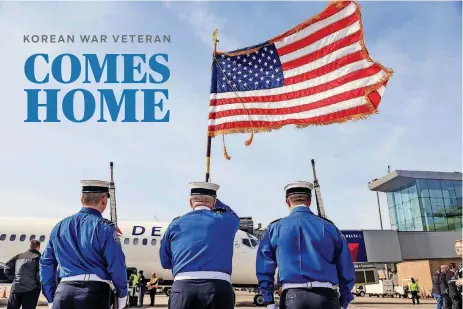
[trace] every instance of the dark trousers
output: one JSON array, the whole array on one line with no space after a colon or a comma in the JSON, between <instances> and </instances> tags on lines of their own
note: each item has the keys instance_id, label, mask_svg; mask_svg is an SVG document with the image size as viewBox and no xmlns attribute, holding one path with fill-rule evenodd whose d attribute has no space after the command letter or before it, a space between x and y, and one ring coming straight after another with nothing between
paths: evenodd
<instances>
[{"instance_id":1,"label":"dark trousers","mask_svg":"<svg viewBox=\"0 0 463 309\"><path fill-rule=\"evenodd\" d=\"M150 306L154 306L155 302L156 288L151 288L153 289L149 290L150 298Z\"/></svg>"},{"instance_id":2,"label":"dark trousers","mask_svg":"<svg viewBox=\"0 0 463 309\"><path fill-rule=\"evenodd\" d=\"M88 281L85 282L81 281L79 282L63 282L59 284L55 293L53 305L53 309L110 309L110 286L106 283L102 282Z\"/></svg>"},{"instance_id":3,"label":"dark trousers","mask_svg":"<svg viewBox=\"0 0 463 309\"><path fill-rule=\"evenodd\" d=\"M9 298L8 300L7 309L19 309L22 305L22 309L35 309L37 305L39 296L40 294L40 289L39 289L28 292L17 293L15 292L10 292Z\"/></svg>"},{"instance_id":4,"label":"dark trousers","mask_svg":"<svg viewBox=\"0 0 463 309\"><path fill-rule=\"evenodd\" d=\"M139 291L138 302L138 306L143 306L144 297L145 293L145 287L143 286L139 286Z\"/></svg>"},{"instance_id":5,"label":"dark trousers","mask_svg":"<svg viewBox=\"0 0 463 309\"><path fill-rule=\"evenodd\" d=\"M313 309L339 309L340 305L338 295L335 290L326 288L313 288L309 289L303 288L293 288L284 290L280 298L280 309L304 309L308 308Z\"/></svg>"},{"instance_id":6,"label":"dark trousers","mask_svg":"<svg viewBox=\"0 0 463 309\"><path fill-rule=\"evenodd\" d=\"M452 300L452 309L461 309L462 307L462 298L454 297Z\"/></svg>"},{"instance_id":7,"label":"dark trousers","mask_svg":"<svg viewBox=\"0 0 463 309\"><path fill-rule=\"evenodd\" d=\"M232 286L229 282L222 280L196 279L194 280L186 280L174 281L168 303L168 309L234 309L234 294Z\"/></svg>"},{"instance_id":8,"label":"dark trousers","mask_svg":"<svg viewBox=\"0 0 463 309\"><path fill-rule=\"evenodd\" d=\"M411 291L412 301L414 305L415 303L415 298L418 305L419 303L420 305L419 300L418 291Z\"/></svg>"},{"instance_id":9,"label":"dark trousers","mask_svg":"<svg viewBox=\"0 0 463 309\"><path fill-rule=\"evenodd\" d=\"M452 300L448 294L444 294L442 295L443 299L443 309L452 309Z\"/></svg>"}]
</instances>

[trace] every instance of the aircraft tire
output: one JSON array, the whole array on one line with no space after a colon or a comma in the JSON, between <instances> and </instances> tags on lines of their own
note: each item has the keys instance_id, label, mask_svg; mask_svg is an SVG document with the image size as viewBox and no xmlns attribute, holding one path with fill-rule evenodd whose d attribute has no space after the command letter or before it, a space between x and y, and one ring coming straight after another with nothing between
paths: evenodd
<instances>
[{"instance_id":1,"label":"aircraft tire","mask_svg":"<svg viewBox=\"0 0 463 309\"><path fill-rule=\"evenodd\" d=\"M261 294L257 294L256 296L255 294L254 300L254 304L258 306L263 306L265 305L264 296Z\"/></svg>"}]
</instances>

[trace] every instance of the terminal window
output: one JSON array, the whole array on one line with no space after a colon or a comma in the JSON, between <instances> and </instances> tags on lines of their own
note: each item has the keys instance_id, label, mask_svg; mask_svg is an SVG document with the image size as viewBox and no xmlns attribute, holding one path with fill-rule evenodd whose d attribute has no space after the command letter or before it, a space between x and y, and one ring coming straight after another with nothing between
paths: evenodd
<instances>
[{"instance_id":1,"label":"terminal window","mask_svg":"<svg viewBox=\"0 0 463 309\"><path fill-rule=\"evenodd\" d=\"M375 273L375 270L356 270L355 273L355 283L357 284L361 284L376 283L374 271Z\"/></svg>"},{"instance_id":2,"label":"terminal window","mask_svg":"<svg viewBox=\"0 0 463 309\"><path fill-rule=\"evenodd\" d=\"M398 189L387 193L387 198L392 227L397 230L402 231L451 231L462 230L461 215L462 217L462 182L454 180L415 179Z\"/></svg>"}]
</instances>

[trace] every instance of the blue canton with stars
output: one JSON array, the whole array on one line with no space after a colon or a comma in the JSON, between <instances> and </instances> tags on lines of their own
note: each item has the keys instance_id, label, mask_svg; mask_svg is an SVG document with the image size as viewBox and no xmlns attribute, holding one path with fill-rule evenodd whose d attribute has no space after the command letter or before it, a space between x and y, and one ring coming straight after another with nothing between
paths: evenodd
<instances>
[{"instance_id":1,"label":"blue canton with stars","mask_svg":"<svg viewBox=\"0 0 463 309\"><path fill-rule=\"evenodd\" d=\"M211 93L236 92L269 89L283 86L284 82L284 78L280 61L276 48L274 44L260 46L256 51L234 56L230 56L223 54L216 55L217 61L214 61L212 69ZM255 47L240 50L240 53L257 48ZM233 53L238 51L228 52Z\"/></svg>"}]
</instances>

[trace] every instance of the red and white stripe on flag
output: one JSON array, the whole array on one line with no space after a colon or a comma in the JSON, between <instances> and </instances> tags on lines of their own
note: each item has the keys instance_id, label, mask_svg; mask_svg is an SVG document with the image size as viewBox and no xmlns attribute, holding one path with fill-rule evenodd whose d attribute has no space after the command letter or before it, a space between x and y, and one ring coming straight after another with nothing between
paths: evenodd
<instances>
[{"instance_id":1,"label":"red and white stripe on flag","mask_svg":"<svg viewBox=\"0 0 463 309\"><path fill-rule=\"evenodd\" d=\"M294 125L301 127L312 125L323 125L361 119L377 112L386 85L393 72L370 58L364 43L364 37L359 4L354 1L335 1L330 3L324 11L284 33L262 44L232 52L217 52L214 60L215 69L222 71L213 75L210 99L208 131L209 137L223 134L268 131L278 129L286 125ZM273 53L272 48L276 49L276 59L265 53Z\"/></svg>"}]
</instances>

